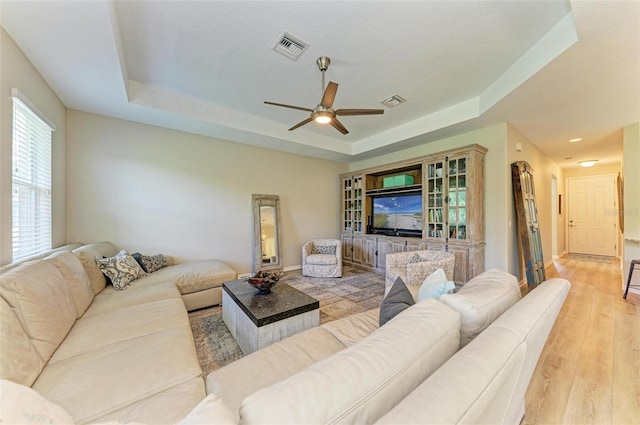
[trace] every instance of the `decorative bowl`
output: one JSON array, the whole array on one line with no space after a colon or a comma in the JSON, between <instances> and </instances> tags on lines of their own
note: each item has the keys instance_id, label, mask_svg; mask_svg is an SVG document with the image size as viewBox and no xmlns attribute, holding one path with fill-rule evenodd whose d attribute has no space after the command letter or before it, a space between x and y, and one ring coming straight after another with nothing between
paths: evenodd
<instances>
[{"instance_id":1,"label":"decorative bowl","mask_svg":"<svg viewBox=\"0 0 640 425\"><path fill-rule=\"evenodd\" d=\"M246 277L244 278L247 282L258 290L258 294L267 294L271 292L271 288L277 284L283 273L275 273L259 271L252 277Z\"/></svg>"}]
</instances>

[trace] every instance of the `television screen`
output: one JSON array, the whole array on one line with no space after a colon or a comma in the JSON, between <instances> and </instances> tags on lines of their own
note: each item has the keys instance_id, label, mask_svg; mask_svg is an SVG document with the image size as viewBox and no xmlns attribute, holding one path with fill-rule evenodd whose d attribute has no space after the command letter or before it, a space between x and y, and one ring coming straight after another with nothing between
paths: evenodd
<instances>
[{"instance_id":1,"label":"television screen","mask_svg":"<svg viewBox=\"0 0 640 425\"><path fill-rule=\"evenodd\" d=\"M422 198L421 194L408 194L410 195L374 197L373 202L373 227L380 229L422 230Z\"/></svg>"}]
</instances>

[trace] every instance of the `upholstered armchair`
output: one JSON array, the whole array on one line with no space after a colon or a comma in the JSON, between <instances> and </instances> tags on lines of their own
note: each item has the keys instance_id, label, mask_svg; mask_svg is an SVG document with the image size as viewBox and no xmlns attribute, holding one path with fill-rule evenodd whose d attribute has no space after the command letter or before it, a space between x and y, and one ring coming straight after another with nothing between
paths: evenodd
<instances>
[{"instance_id":1,"label":"upholstered armchair","mask_svg":"<svg viewBox=\"0 0 640 425\"><path fill-rule=\"evenodd\" d=\"M448 280L453 280L453 276L455 261L455 256L449 252L434 250L425 250L421 251L412 251L388 254L386 256L385 296L398 277L401 277L409 289L412 293L416 292L426 277L439 268L443 269Z\"/></svg>"},{"instance_id":2,"label":"upholstered armchair","mask_svg":"<svg viewBox=\"0 0 640 425\"><path fill-rule=\"evenodd\" d=\"M302 275L313 277L342 277L342 264L341 241L334 239L315 239L304 244L302 248Z\"/></svg>"}]
</instances>

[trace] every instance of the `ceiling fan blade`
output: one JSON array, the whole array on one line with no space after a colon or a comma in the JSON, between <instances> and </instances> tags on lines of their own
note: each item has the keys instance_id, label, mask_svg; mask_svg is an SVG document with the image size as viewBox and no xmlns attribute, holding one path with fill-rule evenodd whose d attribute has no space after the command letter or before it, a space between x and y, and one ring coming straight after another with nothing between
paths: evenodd
<instances>
[{"instance_id":1,"label":"ceiling fan blade","mask_svg":"<svg viewBox=\"0 0 640 425\"><path fill-rule=\"evenodd\" d=\"M338 87L337 83L330 81L327 86L324 92L320 105L326 108L331 108L335 99Z\"/></svg>"},{"instance_id":2,"label":"ceiling fan blade","mask_svg":"<svg viewBox=\"0 0 640 425\"><path fill-rule=\"evenodd\" d=\"M312 118L308 118L302 121L290 128L289 127L289 131L292 131L314 120Z\"/></svg>"},{"instance_id":3,"label":"ceiling fan blade","mask_svg":"<svg viewBox=\"0 0 640 425\"><path fill-rule=\"evenodd\" d=\"M331 121L330 123L332 126L343 134L347 134L350 132L334 117Z\"/></svg>"},{"instance_id":4,"label":"ceiling fan blade","mask_svg":"<svg viewBox=\"0 0 640 425\"><path fill-rule=\"evenodd\" d=\"M295 106L286 104L276 103L267 101L263 102L266 104L283 107L293 109L305 111L310 112L312 112L312 109L303 107Z\"/></svg>"},{"instance_id":5,"label":"ceiling fan blade","mask_svg":"<svg viewBox=\"0 0 640 425\"><path fill-rule=\"evenodd\" d=\"M339 109L335 111L335 115L342 116L367 115L376 115L385 113L383 109Z\"/></svg>"}]
</instances>

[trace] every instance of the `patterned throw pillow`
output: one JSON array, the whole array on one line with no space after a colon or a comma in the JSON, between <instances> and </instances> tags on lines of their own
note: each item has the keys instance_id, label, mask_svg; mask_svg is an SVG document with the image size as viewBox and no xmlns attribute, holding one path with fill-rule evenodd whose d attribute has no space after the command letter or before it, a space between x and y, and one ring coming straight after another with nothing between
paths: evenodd
<instances>
[{"instance_id":1,"label":"patterned throw pillow","mask_svg":"<svg viewBox=\"0 0 640 425\"><path fill-rule=\"evenodd\" d=\"M94 258L100 269L111 281L115 290L121 290L125 289L135 280L142 277L146 274L134 258L125 250L122 250L113 257L105 258L102 259L98 257Z\"/></svg>"},{"instance_id":2,"label":"patterned throw pillow","mask_svg":"<svg viewBox=\"0 0 640 425\"><path fill-rule=\"evenodd\" d=\"M166 259L162 254L158 254L153 256L146 256L139 253L135 253L131 255L138 263L145 272L151 273L161 268L168 266L168 263Z\"/></svg>"},{"instance_id":3,"label":"patterned throw pillow","mask_svg":"<svg viewBox=\"0 0 640 425\"><path fill-rule=\"evenodd\" d=\"M142 255L141 258L143 265L144 270L148 273L151 273L162 268L167 266L168 264L165 258L162 254L156 254L158 255L148 256Z\"/></svg>"},{"instance_id":4,"label":"patterned throw pillow","mask_svg":"<svg viewBox=\"0 0 640 425\"><path fill-rule=\"evenodd\" d=\"M336 253L336 246L334 245L329 246L317 245L313 244L312 250L311 253L314 254L328 254L335 255Z\"/></svg>"}]
</instances>

